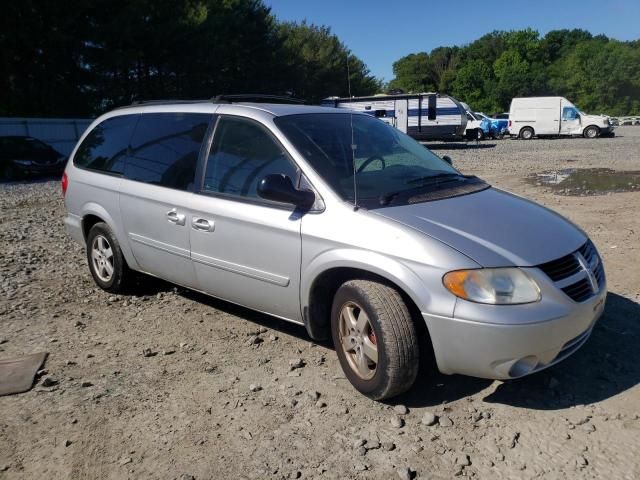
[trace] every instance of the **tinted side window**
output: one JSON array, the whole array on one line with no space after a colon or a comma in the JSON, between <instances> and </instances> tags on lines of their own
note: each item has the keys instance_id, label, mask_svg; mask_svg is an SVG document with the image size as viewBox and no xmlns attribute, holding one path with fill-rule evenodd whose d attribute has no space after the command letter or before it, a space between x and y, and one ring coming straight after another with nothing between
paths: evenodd
<instances>
[{"instance_id":1,"label":"tinted side window","mask_svg":"<svg viewBox=\"0 0 640 480\"><path fill-rule=\"evenodd\" d=\"M150 113L141 115L132 138L124 176L129 179L180 190L187 190L194 181L196 166L201 145L207 130L211 115L196 113Z\"/></svg>"},{"instance_id":2,"label":"tinted side window","mask_svg":"<svg viewBox=\"0 0 640 480\"><path fill-rule=\"evenodd\" d=\"M297 174L297 170L288 157L282 146L261 126L253 122L238 118L222 117L219 121L207 163L203 188L208 191L252 198L258 198L257 189L258 183L266 176L270 174L284 174L288 176L295 182Z\"/></svg>"},{"instance_id":3,"label":"tinted side window","mask_svg":"<svg viewBox=\"0 0 640 480\"><path fill-rule=\"evenodd\" d=\"M94 128L85 138L76 153L73 160L74 164L79 167L120 174L124 172L124 163L130 138L139 115L125 115L107 119Z\"/></svg>"}]
</instances>

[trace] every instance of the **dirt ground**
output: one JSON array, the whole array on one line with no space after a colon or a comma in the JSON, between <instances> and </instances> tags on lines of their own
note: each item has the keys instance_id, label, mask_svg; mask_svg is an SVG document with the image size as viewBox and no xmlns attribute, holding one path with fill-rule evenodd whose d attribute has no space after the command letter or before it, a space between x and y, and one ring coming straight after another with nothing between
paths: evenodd
<instances>
[{"instance_id":1,"label":"dirt ground","mask_svg":"<svg viewBox=\"0 0 640 480\"><path fill-rule=\"evenodd\" d=\"M0 184L0 359L41 351L50 352L43 374L30 392L0 398L0 479L58 478L259 479L301 478L334 479L450 478L454 476L483 478L573 478L640 479L640 228L640 191L589 196L566 196L525 180L533 173L556 169L602 167L640 171L640 127L621 127L612 139L515 140L489 141L474 145L431 144L438 155L448 154L464 173L477 174L497 186L549 206L581 226L592 238L605 262L609 292L605 313L586 345L569 359L545 371L520 380L503 383L423 371L412 391L386 404L370 401L356 392L344 378L331 345L314 345L302 328L154 280L145 280L133 296L112 296L97 289L91 279L82 249L67 238L63 228L63 205L58 181ZM303 367L291 370L290 362L302 359Z\"/></svg>"}]
</instances>

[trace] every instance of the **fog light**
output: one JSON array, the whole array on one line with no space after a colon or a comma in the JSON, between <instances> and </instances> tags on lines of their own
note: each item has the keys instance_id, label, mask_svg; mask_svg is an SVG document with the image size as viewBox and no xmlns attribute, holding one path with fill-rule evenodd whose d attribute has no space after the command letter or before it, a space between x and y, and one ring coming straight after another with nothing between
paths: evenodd
<instances>
[{"instance_id":1,"label":"fog light","mask_svg":"<svg viewBox=\"0 0 640 480\"><path fill-rule=\"evenodd\" d=\"M508 372L508 375L513 378L521 377L526 375L530 373L535 369L538 364L538 358L535 356L528 356L520 359L515 362L510 368Z\"/></svg>"}]
</instances>

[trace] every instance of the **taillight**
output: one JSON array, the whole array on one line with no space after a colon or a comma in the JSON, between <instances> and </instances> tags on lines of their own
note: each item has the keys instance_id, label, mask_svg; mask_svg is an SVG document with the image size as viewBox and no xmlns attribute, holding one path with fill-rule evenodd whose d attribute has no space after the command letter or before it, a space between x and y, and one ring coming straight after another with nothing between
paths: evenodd
<instances>
[{"instance_id":1,"label":"taillight","mask_svg":"<svg viewBox=\"0 0 640 480\"><path fill-rule=\"evenodd\" d=\"M508 123L509 129L512 125L512 121L510 119Z\"/></svg>"},{"instance_id":2,"label":"taillight","mask_svg":"<svg viewBox=\"0 0 640 480\"><path fill-rule=\"evenodd\" d=\"M64 172L62 176L61 183L61 185L63 196L64 197L66 193L68 185L68 178L66 172Z\"/></svg>"}]
</instances>

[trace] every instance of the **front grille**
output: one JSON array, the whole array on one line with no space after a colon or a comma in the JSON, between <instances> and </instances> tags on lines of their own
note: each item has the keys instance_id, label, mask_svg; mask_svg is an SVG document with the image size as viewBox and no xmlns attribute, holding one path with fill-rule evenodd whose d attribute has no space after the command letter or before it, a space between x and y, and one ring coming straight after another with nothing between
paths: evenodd
<instances>
[{"instance_id":1,"label":"front grille","mask_svg":"<svg viewBox=\"0 0 640 480\"><path fill-rule=\"evenodd\" d=\"M568 296L577 302L581 302L590 298L593 294L591 283L588 278L584 278L562 289Z\"/></svg>"},{"instance_id":2,"label":"front grille","mask_svg":"<svg viewBox=\"0 0 640 480\"><path fill-rule=\"evenodd\" d=\"M575 274L580 270L580 264L573 253L568 255L544 264L538 266L555 282L561 280Z\"/></svg>"},{"instance_id":3,"label":"front grille","mask_svg":"<svg viewBox=\"0 0 640 480\"><path fill-rule=\"evenodd\" d=\"M583 302L594 296L604 287L605 277L603 265L593 243L589 240L574 252L558 259L542 264L538 266L564 293L576 302Z\"/></svg>"}]
</instances>

